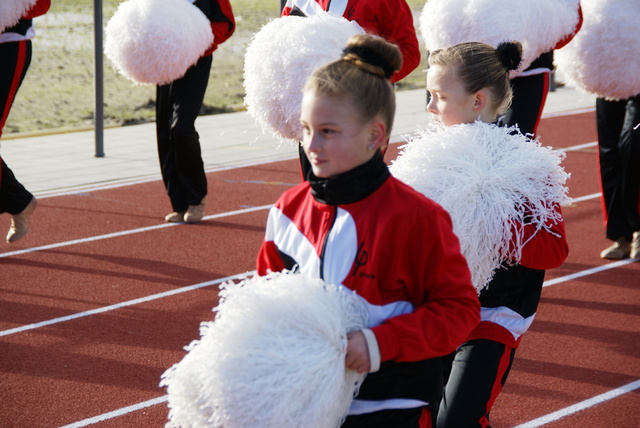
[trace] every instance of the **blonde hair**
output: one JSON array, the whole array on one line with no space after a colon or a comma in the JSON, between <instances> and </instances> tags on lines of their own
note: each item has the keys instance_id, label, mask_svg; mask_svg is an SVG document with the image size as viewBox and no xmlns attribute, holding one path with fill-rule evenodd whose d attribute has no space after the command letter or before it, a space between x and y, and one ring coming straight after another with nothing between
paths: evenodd
<instances>
[{"instance_id":1,"label":"blonde hair","mask_svg":"<svg viewBox=\"0 0 640 428\"><path fill-rule=\"evenodd\" d=\"M472 94L482 89L488 89L492 96L492 107L498 115L503 113L511 106L512 92L510 83L509 72L518 68L522 58L522 45L516 41L500 43L497 48L478 42L465 42L443 49L436 50L430 53L428 61L429 66L436 65L448 68L453 71L460 80L468 93Z\"/></svg>"},{"instance_id":2,"label":"blonde hair","mask_svg":"<svg viewBox=\"0 0 640 428\"><path fill-rule=\"evenodd\" d=\"M386 127L387 136L390 135L395 113L395 96L393 87L389 79L393 73L402 67L402 56L398 47L377 36L365 34L358 34L350 38L341 58L318 69L307 79L304 88L305 92L310 91L316 94L347 98L360 114L363 123L367 122L380 115Z\"/></svg>"}]
</instances>

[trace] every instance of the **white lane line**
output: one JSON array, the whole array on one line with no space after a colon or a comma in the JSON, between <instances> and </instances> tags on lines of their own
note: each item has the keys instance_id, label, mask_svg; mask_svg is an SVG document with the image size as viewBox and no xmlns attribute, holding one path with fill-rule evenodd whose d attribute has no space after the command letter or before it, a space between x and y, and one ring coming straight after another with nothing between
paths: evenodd
<instances>
[{"instance_id":1,"label":"white lane line","mask_svg":"<svg viewBox=\"0 0 640 428\"><path fill-rule=\"evenodd\" d=\"M640 379L631 383L578 403L528 422L517 426L514 428L536 428L604 402L640 388ZM79 428L108 420L155 405L169 401L167 395L126 407L64 426L59 428Z\"/></svg>"},{"instance_id":2,"label":"white lane line","mask_svg":"<svg viewBox=\"0 0 640 428\"><path fill-rule=\"evenodd\" d=\"M223 278L205 282L153 295L87 311L36 323L22 326L7 330L0 331L0 337L55 324L97 314L162 298L204 287L213 285L236 279L243 279L256 273L255 271L251 271ZM600 266L549 280L544 282L543 287L547 287L569 281L578 278L594 274L626 265L638 261L638 260L627 259Z\"/></svg>"},{"instance_id":3,"label":"white lane line","mask_svg":"<svg viewBox=\"0 0 640 428\"><path fill-rule=\"evenodd\" d=\"M127 407L80 421L61 427L62 428L80 428L114 418L155 405L167 402L168 398L166 395Z\"/></svg>"},{"instance_id":4,"label":"white lane line","mask_svg":"<svg viewBox=\"0 0 640 428\"><path fill-rule=\"evenodd\" d=\"M185 225L181 223L165 223L157 225L139 228L79 239L41 246L23 249L10 252L0 253L0 258L9 257L34 252L58 248L72 245L85 243L100 240L123 236L171 227ZM217 214L203 217L203 220L207 220L220 218L257 211L270 209L272 204L254 207ZM602 193L596 193L580 197L573 198L571 203L576 203L600 197Z\"/></svg>"},{"instance_id":5,"label":"white lane line","mask_svg":"<svg viewBox=\"0 0 640 428\"><path fill-rule=\"evenodd\" d=\"M593 107L588 107L576 109L568 110L552 113L543 113L541 117L542 119L565 116L581 114L595 111L595 106Z\"/></svg>"},{"instance_id":6,"label":"white lane line","mask_svg":"<svg viewBox=\"0 0 640 428\"><path fill-rule=\"evenodd\" d=\"M626 259L615 262L585 270L564 276L560 277L544 282L543 287L545 287L557 284L593 274L612 269L636 262L640 260Z\"/></svg>"},{"instance_id":7,"label":"white lane line","mask_svg":"<svg viewBox=\"0 0 640 428\"><path fill-rule=\"evenodd\" d=\"M156 225L144 227L90 237L62 242L58 243L24 249L11 252L0 253L0 258L8 257L28 253L39 251L52 249L106 239L134 234L171 227L184 225L184 223L164 223ZM216 214L203 217L203 220L208 220L221 218L258 211L271 209L272 204L253 207Z\"/></svg>"},{"instance_id":8,"label":"white lane line","mask_svg":"<svg viewBox=\"0 0 640 428\"><path fill-rule=\"evenodd\" d=\"M576 203L581 202L588 200L599 198L601 195L601 193L596 193L588 195L576 198L572 198L572 203Z\"/></svg>"},{"instance_id":9,"label":"white lane line","mask_svg":"<svg viewBox=\"0 0 640 428\"><path fill-rule=\"evenodd\" d=\"M223 283L229 281L240 280L255 274L255 270L243 273L204 282L152 295L119 303L65 316L6 330L0 331L0 337L18 333L76 319L94 315L135 305L187 292L201 288Z\"/></svg>"},{"instance_id":10,"label":"white lane line","mask_svg":"<svg viewBox=\"0 0 640 428\"><path fill-rule=\"evenodd\" d=\"M590 143L586 143L568 147L566 148L558 148L555 150L559 151L564 152L576 151L580 150L597 146L598 142L588 142Z\"/></svg>"},{"instance_id":11,"label":"white lane line","mask_svg":"<svg viewBox=\"0 0 640 428\"><path fill-rule=\"evenodd\" d=\"M638 380L621 387L583 401L555 412L549 414L528 422L517 426L516 428L535 428L557 420L569 415L573 414L622 395L640 388L640 380Z\"/></svg>"}]
</instances>

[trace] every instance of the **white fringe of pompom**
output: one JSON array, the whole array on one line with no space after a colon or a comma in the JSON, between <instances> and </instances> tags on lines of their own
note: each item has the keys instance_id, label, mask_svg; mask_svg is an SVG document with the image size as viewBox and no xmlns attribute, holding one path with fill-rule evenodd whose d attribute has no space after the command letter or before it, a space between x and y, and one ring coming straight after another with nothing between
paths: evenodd
<instances>
[{"instance_id":1,"label":"white fringe of pompom","mask_svg":"<svg viewBox=\"0 0 640 428\"><path fill-rule=\"evenodd\" d=\"M213 43L213 35L210 22L203 12L187 0L128 0L121 3L113 17L108 21L105 31L105 54L117 71L128 79L138 84L167 84L182 77L190 67L196 63L201 56Z\"/></svg>"},{"instance_id":2,"label":"white fringe of pompom","mask_svg":"<svg viewBox=\"0 0 640 428\"><path fill-rule=\"evenodd\" d=\"M584 92L608 99L625 99L640 94L640 38L639 33L640 11L640 0L581 0L584 19L583 26L571 42L555 53L555 62L566 83Z\"/></svg>"},{"instance_id":3,"label":"white fringe of pompom","mask_svg":"<svg viewBox=\"0 0 640 428\"><path fill-rule=\"evenodd\" d=\"M579 0L428 0L420 15L420 29L428 51L444 48L460 43L474 41L487 43L495 47L501 42L517 40L523 44L523 60L518 71L524 70L540 55L550 50L567 35L572 33L579 20L578 7Z\"/></svg>"},{"instance_id":4,"label":"white fringe of pompom","mask_svg":"<svg viewBox=\"0 0 640 428\"><path fill-rule=\"evenodd\" d=\"M0 0L0 33L4 32L7 29L17 24L21 17L25 15L35 4L37 0Z\"/></svg>"},{"instance_id":5,"label":"white fringe of pompom","mask_svg":"<svg viewBox=\"0 0 640 428\"><path fill-rule=\"evenodd\" d=\"M410 139L390 168L393 175L441 205L451 215L454 231L460 240L461 248L470 268L474 285L479 292L487 285L503 260L519 261L524 243L521 229L516 232L515 245L511 245L513 224L535 224L538 230L547 229L545 222L557 223L563 219L551 208L554 203L565 205L570 202L565 185L568 175L560 165L565 153L555 152L518 133L514 134L515 128L501 128L491 124L478 122L445 127L435 123L420 131L417 137ZM531 218L524 219L524 206L532 213Z\"/></svg>"},{"instance_id":6,"label":"white fringe of pompom","mask_svg":"<svg viewBox=\"0 0 640 428\"><path fill-rule=\"evenodd\" d=\"M312 427L317 428L333 428L340 425L364 376L345 368L346 332L365 328L368 318L367 306L353 291L298 274L274 273L264 277L255 277L238 284L227 283L222 286L215 321L201 324L201 339L190 344L186 356L162 375L161 386L168 386L169 427L284 428Z\"/></svg>"},{"instance_id":7,"label":"white fringe of pompom","mask_svg":"<svg viewBox=\"0 0 640 428\"><path fill-rule=\"evenodd\" d=\"M265 132L269 132L278 138L298 141L302 140L302 129L300 119L303 86L307 78L317 68L340 58L349 38L353 35L365 32L358 24L327 12L309 17L288 16L275 19L264 26L254 36L246 52L244 70L245 103L249 113L258 123Z\"/></svg>"}]
</instances>

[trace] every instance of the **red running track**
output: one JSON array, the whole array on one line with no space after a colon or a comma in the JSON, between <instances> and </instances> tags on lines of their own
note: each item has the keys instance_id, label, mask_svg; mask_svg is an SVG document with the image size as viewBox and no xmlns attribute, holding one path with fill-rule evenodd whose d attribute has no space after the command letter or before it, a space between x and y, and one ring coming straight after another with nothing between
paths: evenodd
<instances>
[{"instance_id":1,"label":"red running track","mask_svg":"<svg viewBox=\"0 0 640 428\"><path fill-rule=\"evenodd\" d=\"M163 427L167 417L165 391L158 386L161 373L184 356L182 348L198 337L199 322L211 319L219 282L253 270L256 253L262 239L267 210L284 189L299 181L297 161L293 160L209 173L210 196L207 220L198 225L168 225L161 221L170 208L160 181L41 199L26 238L0 252L0 427ZM559 148L571 148L563 165L572 176L568 184L576 202L564 210L571 254L562 267L548 272L538 315L531 329L524 338L506 386L495 405L492 417L493 427L638 427L640 419L639 391L640 385L640 263L611 263L598 258L599 251L606 246L601 220L595 144L594 112L543 119L539 131L543 144ZM387 158L397 155L397 146L391 146Z\"/></svg>"}]
</instances>

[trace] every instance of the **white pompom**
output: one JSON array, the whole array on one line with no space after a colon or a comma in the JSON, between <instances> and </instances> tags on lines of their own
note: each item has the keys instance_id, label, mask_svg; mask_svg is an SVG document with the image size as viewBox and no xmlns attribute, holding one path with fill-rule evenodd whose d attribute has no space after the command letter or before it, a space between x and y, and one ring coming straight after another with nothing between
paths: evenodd
<instances>
[{"instance_id":1,"label":"white pompom","mask_svg":"<svg viewBox=\"0 0 640 428\"><path fill-rule=\"evenodd\" d=\"M520 41L523 47L523 58L519 71L526 69L538 56L550 50L567 35L572 33L579 20L578 7L579 0L428 0L420 14L420 29L428 51L444 48L460 43L474 41L487 43L495 47L500 43L506 41Z\"/></svg>"},{"instance_id":2,"label":"white pompom","mask_svg":"<svg viewBox=\"0 0 640 428\"><path fill-rule=\"evenodd\" d=\"M435 124L419 132L418 136L408 142L390 168L392 174L429 198L437 202L451 215L454 231L460 240L461 248L470 268L474 285L479 292L486 286L503 259L520 261L522 248L527 243L522 241L522 230L516 231L516 245L511 245L513 222L536 225L538 230L546 229L545 222L557 223L563 219L551 208L554 203L565 205L570 202L565 185L568 176L560 165L564 154L542 146L509 128L501 128L491 124L477 122L446 127ZM523 206L531 210L531 218L524 219Z\"/></svg>"},{"instance_id":3,"label":"white pompom","mask_svg":"<svg viewBox=\"0 0 640 428\"><path fill-rule=\"evenodd\" d=\"M117 71L128 79L139 84L166 84L183 77L188 68L195 64L201 56L213 43L213 35L210 22L203 12L187 0L127 0L120 5L112 18L108 21L105 31L105 54Z\"/></svg>"},{"instance_id":4,"label":"white pompom","mask_svg":"<svg viewBox=\"0 0 640 428\"><path fill-rule=\"evenodd\" d=\"M356 22L327 13L306 17L288 16L275 19L267 24L255 35L246 52L244 69L245 103L249 113L265 131L270 132L278 138L298 141L302 140L302 128L299 121L302 101L302 89L307 78L317 68L340 58L349 38L353 35L365 32Z\"/></svg>"},{"instance_id":5,"label":"white pompom","mask_svg":"<svg viewBox=\"0 0 640 428\"><path fill-rule=\"evenodd\" d=\"M25 15L33 6L36 2L36 0L2 0L0 3L0 33L4 32L7 29L17 24L21 17Z\"/></svg>"},{"instance_id":6,"label":"white pompom","mask_svg":"<svg viewBox=\"0 0 640 428\"><path fill-rule=\"evenodd\" d=\"M298 274L276 273L263 277L255 277L239 284L227 283L222 286L215 321L203 323L201 327L201 339L189 345L187 356L163 374L161 384L168 387L169 427L280 428L295 428L305 426L317 428L333 428L340 425L364 376L345 368L346 332L363 329L368 319L368 312L361 298L349 290Z\"/></svg>"},{"instance_id":7,"label":"white pompom","mask_svg":"<svg viewBox=\"0 0 640 428\"><path fill-rule=\"evenodd\" d=\"M640 0L581 0L584 21L581 29L570 43L555 53L555 62L566 83L590 94L609 99L625 99L640 94L640 46L638 32L638 25L640 14Z\"/></svg>"}]
</instances>

